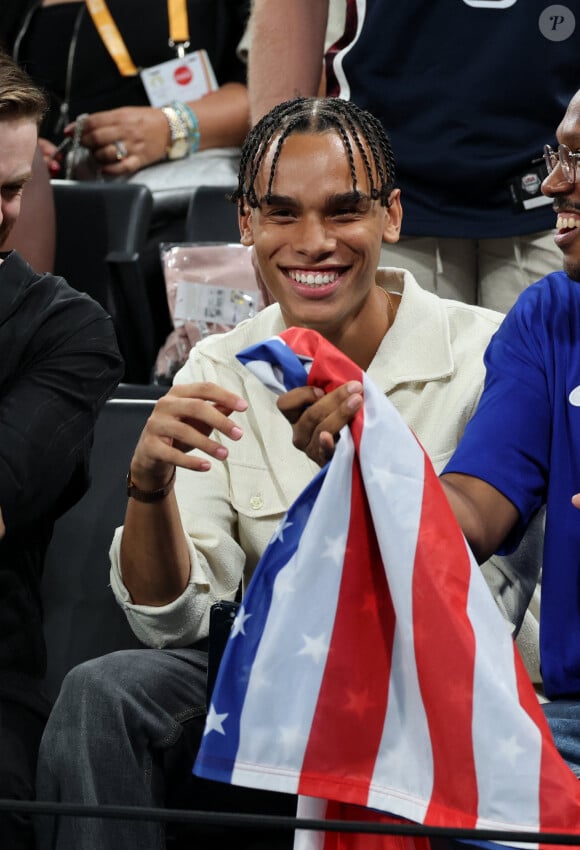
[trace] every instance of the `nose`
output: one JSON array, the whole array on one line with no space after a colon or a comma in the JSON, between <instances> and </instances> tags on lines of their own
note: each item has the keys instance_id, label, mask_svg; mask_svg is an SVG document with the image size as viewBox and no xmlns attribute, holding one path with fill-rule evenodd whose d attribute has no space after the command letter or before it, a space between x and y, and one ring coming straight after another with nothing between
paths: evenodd
<instances>
[{"instance_id":1,"label":"nose","mask_svg":"<svg viewBox=\"0 0 580 850\"><path fill-rule=\"evenodd\" d=\"M329 229L328 224L322 215L305 215L298 225L294 247L300 253L312 259L320 259L334 252L336 245L336 238Z\"/></svg>"},{"instance_id":2,"label":"nose","mask_svg":"<svg viewBox=\"0 0 580 850\"><path fill-rule=\"evenodd\" d=\"M570 183L566 177L563 169L559 163L555 168L551 171L543 181L541 187L542 193L548 197L553 197L564 194L569 194L574 190L576 183Z\"/></svg>"}]
</instances>

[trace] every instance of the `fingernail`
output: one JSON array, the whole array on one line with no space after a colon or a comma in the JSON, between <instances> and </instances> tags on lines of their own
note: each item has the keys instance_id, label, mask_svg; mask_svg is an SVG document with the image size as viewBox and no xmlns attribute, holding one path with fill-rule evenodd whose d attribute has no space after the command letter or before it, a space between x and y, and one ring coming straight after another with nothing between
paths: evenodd
<instances>
[{"instance_id":1,"label":"fingernail","mask_svg":"<svg viewBox=\"0 0 580 850\"><path fill-rule=\"evenodd\" d=\"M363 386L360 382L356 381L352 381L347 384L347 392L350 394L357 393L361 393L363 390Z\"/></svg>"},{"instance_id":2,"label":"fingernail","mask_svg":"<svg viewBox=\"0 0 580 850\"><path fill-rule=\"evenodd\" d=\"M312 387L313 393L314 394L316 398L320 398L324 396L324 392L321 388L317 387Z\"/></svg>"},{"instance_id":3,"label":"fingernail","mask_svg":"<svg viewBox=\"0 0 580 850\"><path fill-rule=\"evenodd\" d=\"M231 431L229 436L233 439L239 439L243 434L243 433L242 429L237 426L234 426Z\"/></svg>"},{"instance_id":4,"label":"fingernail","mask_svg":"<svg viewBox=\"0 0 580 850\"><path fill-rule=\"evenodd\" d=\"M226 448L224 447L218 447L215 452L215 456L219 459L223 459L227 456L228 452Z\"/></svg>"},{"instance_id":5,"label":"fingernail","mask_svg":"<svg viewBox=\"0 0 580 850\"><path fill-rule=\"evenodd\" d=\"M235 409L239 411L243 411L247 409L248 405L247 401L243 399L239 399L235 405Z\"/></svg>"},{"instance_id":6,"label":"fingernail","mask_svg":"<svg viewBox=\"0 0 580 850\"><path fill-rule=\"evenodd\" d=\"M350 410L355 410L359 408L362 403L362 399L360 395L352 395L347 401L347 408Z\"/></svg>"}]
</instances>

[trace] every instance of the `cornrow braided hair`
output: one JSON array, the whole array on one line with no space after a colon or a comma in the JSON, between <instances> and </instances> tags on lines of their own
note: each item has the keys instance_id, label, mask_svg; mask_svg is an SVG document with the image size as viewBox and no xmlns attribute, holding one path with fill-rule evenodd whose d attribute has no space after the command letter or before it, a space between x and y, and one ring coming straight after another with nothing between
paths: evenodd
<instances>
[{"instance_id":1,"label":"cornrow braided hair","mask_svg":"<svg viewBox=\"0 0 580 850\"><path fill-rule=\"evenodd\" d=\"M261 166L271 145L275 144L266 193L266 201L270 198L278 161L286 138L294 133L320 133L331 130L339 135L345 147L353 183L353 190L357 192L357 181L353 146L353 142L361 156L371 189L370 193L372 200L380 200L381 205L389 207L389 196L395 184L395 169L394 156L389 139L382 125L373 115L350 102L335 97L311 98L299 97L277 105L254 126L247 136L242 148L237 187L231 195L231 200L238 203L241 213L245 215L245 202L252 208L260 206L255 189L255 182Z\"/></svg>"}]
</instances>

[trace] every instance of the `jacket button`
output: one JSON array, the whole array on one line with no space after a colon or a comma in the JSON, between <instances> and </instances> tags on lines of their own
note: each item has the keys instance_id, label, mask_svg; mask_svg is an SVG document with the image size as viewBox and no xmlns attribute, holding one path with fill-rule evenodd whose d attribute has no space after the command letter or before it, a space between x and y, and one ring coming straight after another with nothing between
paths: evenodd
<instances>
[{"instance_id":1,"label":"jacket button","mask_svg":"<svg viewBox=\"0 0 580 850\"><path fill-rule=\"evenodd\" d=\"M253 510L258 510L262 508L264 504L262 497L258 496L253 496L250 500L250 505Z\"/></svg>"}]
</instances>

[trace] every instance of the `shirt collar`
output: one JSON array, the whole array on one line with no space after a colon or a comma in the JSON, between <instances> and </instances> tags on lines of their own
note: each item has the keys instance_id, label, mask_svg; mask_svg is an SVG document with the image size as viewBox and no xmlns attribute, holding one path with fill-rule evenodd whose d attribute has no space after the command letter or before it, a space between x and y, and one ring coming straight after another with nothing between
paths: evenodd
<instances>
[{"instance_id":1,"label":"shirt collar","mask_svg":"<svg viewBox=\"0 0 580 850\"><path fill-rule=\"evenodd\" d=\"M411 273L403 269L391 268L382 268L377 271L376 283L391 293L401 293L401 301L393 324L384 337L368 369L369 376L385 394L401 383L441 380L450 376L454 369L448 315L443 299L421 288Z\"/></svg>"}]
</instances>

